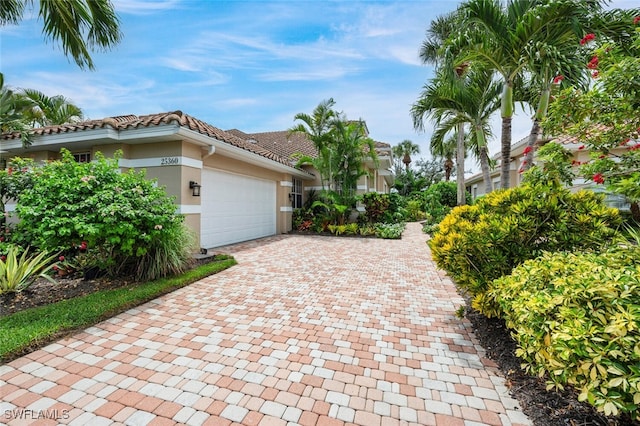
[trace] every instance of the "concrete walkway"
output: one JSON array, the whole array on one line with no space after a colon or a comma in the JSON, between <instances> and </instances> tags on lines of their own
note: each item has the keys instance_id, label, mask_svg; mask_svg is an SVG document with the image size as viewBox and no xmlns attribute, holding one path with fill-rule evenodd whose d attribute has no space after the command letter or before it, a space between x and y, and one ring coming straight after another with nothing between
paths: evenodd
<instances>
[{"instance_id":1,"label":"concrete walkway","mask_svg":"<svg viewBox=\"0 0 640 426\"><path fill-rule=\"evenodd\" d=\"M129 311L0 367L0 424L139 425L367 425L502 425L531 424L508 392L495 366L488 360L471 331L470 322L456 318L455 311L464 303L449 279L434 266L418 224L409 224L402 240L387 240L309 236L278 236L228 247L223 250L236 256L239 265Z\"/></svg>"}]
</instances>

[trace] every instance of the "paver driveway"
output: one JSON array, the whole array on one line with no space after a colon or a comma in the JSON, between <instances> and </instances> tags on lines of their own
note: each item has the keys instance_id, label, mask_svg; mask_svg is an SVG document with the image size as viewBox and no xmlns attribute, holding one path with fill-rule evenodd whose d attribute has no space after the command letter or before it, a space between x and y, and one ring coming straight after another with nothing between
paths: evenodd
<instances>
[{"instance_id":1,"label":"paver driveway","mask_svg":"<svg viewBox=\"0 0 640 426\"><path fill-rule=\"evenodd\" d=\"M381 425L404 424L435 425L495 425L530 424L508 393L496 369L484 357L467 321L456 318L455 311L463 302L449 279L435 269L418 224L409 224L402 241L308 236L278 236L226 248L241 264L146 304L0 367L0 422L11 425L68 423L76 425L141 424L284 425Z\"/></svg>"}]
</instances>

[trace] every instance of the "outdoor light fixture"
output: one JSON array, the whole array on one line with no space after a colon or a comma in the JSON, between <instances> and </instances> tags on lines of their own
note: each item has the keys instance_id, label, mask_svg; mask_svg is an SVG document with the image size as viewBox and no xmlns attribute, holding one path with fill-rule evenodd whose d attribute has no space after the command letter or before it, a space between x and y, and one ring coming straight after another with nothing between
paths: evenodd
<instances>
[{"instance_id":1,"label":"outdoor light fixture","mask_svg":"<svg viewBox=\"0 0 640 426\"><path fill-rule=\"evenodd\" d=\"M288 197L290 202L292 202L294 197L294 194L293 193L289 193Z\"/></svg>"},{"instance_id":2,"label":"outdoor light fixture","mask_svg":"<svg viewBox=\"0 0 640 426\"><path fill-rule=\"evenodd\" d=\"M195 181L190 181L189 183L189 187L192 191L192 195L195 197L199 197L200 195L201 189L201 185L199 184Z\"/></svg>"}]
</instances>

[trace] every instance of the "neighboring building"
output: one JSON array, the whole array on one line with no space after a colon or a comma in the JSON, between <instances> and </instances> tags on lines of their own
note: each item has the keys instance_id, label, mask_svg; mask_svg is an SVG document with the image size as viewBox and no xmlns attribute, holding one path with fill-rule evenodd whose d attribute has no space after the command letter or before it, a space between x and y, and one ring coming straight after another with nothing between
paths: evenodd
<instances>
[{"instance_id":1,"label":"neighboring building","mask_svg":"<svg viewBox=\"0 0 640 426\"><path fill-rule=\"evenodd\" d=\"M211 248L291 231L293 208L302 204L305 191L316 187L316 172L308 167L297 168L290 157L297 150L310 154L308 140L293 134L291 139L275 139L271 146L266 142L257 142L259 135L284 134L288 132L261 133L245 138L240 131L227 132L179 111L140 116L132 115L112 117L71 124L34 129L33 144L27 148L23 148L19 133L0 135L1 155L0 164L5 164L8 159L19 156L41 161L59 158L60 149L65 148L71 151L78 161L92 161L97 151L110 158L118 149L124 153L118 164L124 169L146 169L148 178L156 178L170 196L175 196L178 211L186 216L186 224L196 231L201 247ZM364 178L363 191L386 191L391 185L384 186L379 179L371 182ZM380 160L380 168L371 170L376 179L387 174L389 159ZM287 151L279 150L278 141L288 142ZM388 144L381 144L381 153L390 152Z\"/></svg>"},{"instance_id":2,"label":"neighboring building","mask_svg":"<svg viewBox=\"0 0 640 426\"><path fill-rule=\"evenodd\" d=\"M597 184L592 181L580 178L576 178L573 182L572 191L577 191L583 189L587 189L601 193L605 193L605 201L608 205L625 211L629 210L629 204L623 196L607 192L603 186ZM559 143L572 154L572 161L576 166L590 160L589 152L577 138L568 136L563 136L555 138L539 140L538 145L550 142ZM511 152L510 173L510 187L516 187L521 183L523 162L525 157L524 153L528 140L528 136L513 144ZM465 180L465 185L467 189L471 194L473 199L485 194L485 187L482 174L477 174L470 177ZM496 167L491 172L492 184L494 189L500 188L500 153L492 158L497 161ZM534 163L537 161L534 155ZM620 148L621 151L626 148Z\"/></svg>"}]
</instances>

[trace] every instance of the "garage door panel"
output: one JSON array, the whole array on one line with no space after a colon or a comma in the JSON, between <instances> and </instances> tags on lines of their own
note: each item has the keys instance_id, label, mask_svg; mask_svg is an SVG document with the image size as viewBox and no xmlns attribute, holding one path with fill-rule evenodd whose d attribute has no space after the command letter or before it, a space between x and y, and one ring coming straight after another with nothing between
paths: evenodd
<instances>
[{"instance_id":1,"label":"garage door panel","mask_svg":"<svg viewBox=\"0 0 640 426\"><path fill-rule=\"evenodd\" d=\"M201 203L202 207L201 220L201 246L209 248L244 241L276 234L276 182L209 169L203 169L202 178Z\"/></svg>"}]
</instances>

